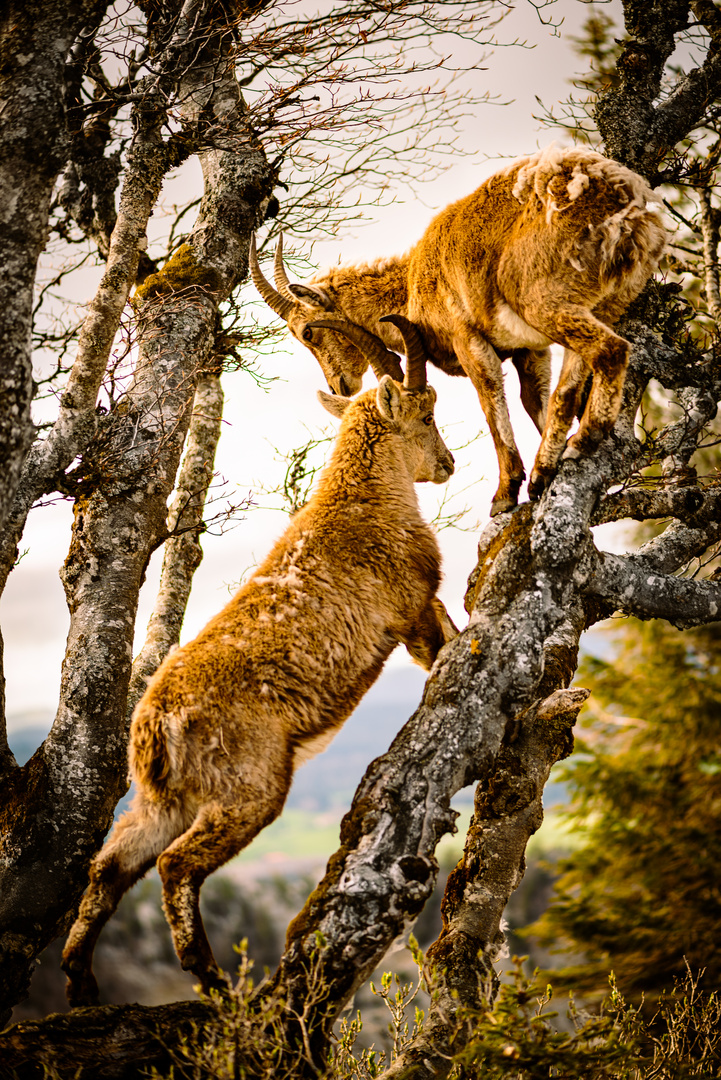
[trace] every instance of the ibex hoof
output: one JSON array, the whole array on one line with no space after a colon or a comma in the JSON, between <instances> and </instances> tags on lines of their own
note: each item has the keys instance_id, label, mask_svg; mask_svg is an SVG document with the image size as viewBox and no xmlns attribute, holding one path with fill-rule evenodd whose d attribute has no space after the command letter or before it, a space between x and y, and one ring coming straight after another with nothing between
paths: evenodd
<instances>
[{"instance_id":1,"label":"ibex hoof","mask_svg":"<svg viewBox=\"0 0 721 1080\"><path fill-rule=\"evenodd\" d=\"M527 488L529 499L534 502L539 499L547 487L550 477L534 470L531 475Z\"/></svg>"},{"instance_id":2,"label":"ibex hoof","mask_svg":"<svg viewBox=\"0 0 721 1080\"><path fill-rule=\"evenodd\" d=\"M491 505L490 516L493 517L498 515L498 514L513 510L517 507L517 499L509 498L501 498L495 497Z\"/></svg>"},{"instance_id":3,"label":"ibex hoof","mask_svg":"<svg viewBox=\"0 0 721 1080\"><path fill-rule=\"evenodd\" d=\"M569 444L563 452L562 456L562 460L566 461L569 460L578 460L584 456L581 450L576 447Z\"/></svg>"},{"instance_id":4,"label":"ibex hoof","mask_svg":"<svg viewBox=\"0 0 721 1080\"><path fill-rule=\"evenodd\" d=\"M82 978L69 978L66 987L66 997L71 1008L77 1008L95 1006L99 1005L99 991L97 983L92 973L88 973Z\"/></svg>"}]
</instances>

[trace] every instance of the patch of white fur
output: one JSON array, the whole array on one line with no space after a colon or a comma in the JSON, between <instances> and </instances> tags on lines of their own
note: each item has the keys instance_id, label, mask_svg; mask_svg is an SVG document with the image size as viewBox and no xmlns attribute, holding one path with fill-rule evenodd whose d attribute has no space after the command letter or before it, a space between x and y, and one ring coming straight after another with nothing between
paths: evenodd
<instances>
[{"instance_id":1,"label":"patch of white fur","mask_svg":"<svg viewBox=\"0 0 721 1080\"><path fill-rule=\"evenodd\" d=\"M323 732L317 736L306 740L295 748L293 762L293 768L295 769L320 753L326 749L337 733L337 729L334 728Z\"/></svg>"},{"instance_id":2,"label":"patch of white fur","mask_svg":"<svg viewBox=\"0 0 721 1080\"><path fill-rule=\"evenodd\" d=\"M182 761L185 744L185 717L181 718L175 713L164 713L161 719L161 724L172 774L176 777L182 770Z\"/></svg>"},{"instance_id":3,"label":"patch of white fur","mask_svg":"<svg viewBox=\"0 0 721 1080\"><path fill-rule=\"evenodd\" d=\"M533 192L545 203L547 199L546 189L551 178L561 170L564 154L564 150L551 143L548 147L527 158L519 159L522 163L511 195L522 204L527 201Z\"/></svg>"},{"instance_id":4,"label":"patch of white fur","mask_svg":"<svg viewBox=\"0 0 721 1080\"><path fill-rule=\"evenodd\" d=\"M501 302L496 308L494 315L493 340L497 343L499 348L529 348L540 349L548 347L551 343L550 339L530 326L505 302Z\"/></svg>"},{"instance_id":5,"label":"patch of white fur","mask_svg":"<svg viewBox=\"0 0 721 1080\"><path fill-rule=\"evenodd\" d=\"M306 538L302 535L296 542L290 552L283 557L282 569L278 574L270 575L256 575L253 580L258 585L271 585L289 589L300 594L303 583L303 578L297 564L301 556Z\"/></svg>"},{"instance_id":6,"label":"patch of white fur","mask_svg":"<svg viewBox=\"0 0 721 1080\"><path fill-rule=\"evenodd\" d=\"M644 179L618 163L606 158L594 151L582 148L559 148L553 143L543 150L510 164L507 171L519 168L511 195L518 201L524 204L534 193L545 206L548 222L558 209L548 190L549 185L565 163L573 165L572 180L566 185L570 201L580 198L589 185L591 178L602 178L617 190L619 197L625 192L628 204L606 221L595 226L607 229L610 248L614 248L620 234L617 230L627 217L645 213L650 205L657 206L660 202Z\"/></svg>"},{"instance_id":7,"label":"patch of white fur","mask_svg":"<svg viewBox=\"0 0 721 1080\"><path fill-rule=\"evenodd\" d=\"M588 176L582 169L580 165L576 165L573 170L572 178L567 187L569 198L572 201L579 197L588 186L590 181Z\"/></svg>"}]
</instances>

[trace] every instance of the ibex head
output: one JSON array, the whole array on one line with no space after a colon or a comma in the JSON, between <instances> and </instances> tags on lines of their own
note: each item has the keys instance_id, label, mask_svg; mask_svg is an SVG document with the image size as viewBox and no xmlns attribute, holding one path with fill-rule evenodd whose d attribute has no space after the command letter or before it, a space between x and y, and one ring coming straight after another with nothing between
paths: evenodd
<instances>
[{"instance_id":1,"label":"ibex head","mask_svg":"<svg viewBox=\"0 0 721 1080\"><path fill-rule=\"evenodd\" d=\"M319 286L291 283L283 265L282 233L278 239L274 261L275 288L265 279L258 262L255 236L251 237L249 256L251 277L261 296L274 312L286 321L292 334L308 348L316 358L333 393L346 397L356 394L361 388L363 375L368 365L367 353L377 347L384 353L388 353L379 338L347 321L336 312L329 296ZM346 332L349 327L355 327L363 336L362 341ZM399 367L394 377L402 378Z\"/></svg>"},{"instance_id":2,"label":"ibex head","mask_svg":"<svg viewBox=\"0 0 721 1080\"><path fill-rule=\"evenodd\" d=\"M383 317L380 321L393 322L404 340L407 360L405 376L401 374L398 356L383 347L377 338L352 324L346 324L339 320L320 320L322 327L336 329L363 348L369 346L363 353L380 380L375 395L375 403L382 420L399 438L403 458L414 482L445 483L454 472L454 461L437 428L434 417L436 391L426 381L426 351L417 328L403 316L394 314ZM341 417L353 403L352 399L318 391L318 398L330 414ZM363 334L371 341L364 343Z\"/></svg>"}]
</instances>

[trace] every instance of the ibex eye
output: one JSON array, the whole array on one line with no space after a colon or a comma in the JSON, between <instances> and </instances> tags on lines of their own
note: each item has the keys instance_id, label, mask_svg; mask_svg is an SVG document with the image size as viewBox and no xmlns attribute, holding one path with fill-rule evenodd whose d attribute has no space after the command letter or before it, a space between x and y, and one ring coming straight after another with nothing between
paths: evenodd
<instances>
[{"instance_id":1,"label":"ibex eye","mask_svg":"<svg viewBox=\"0 0 721 1080\"><path fill-rule=\"evenodd\" d=\"M302 331L302 339L309 342L312 341L313 335L312 330L307 327Z\"/></svg>"},{"instance_id":2,"label":"ibex eye","mask_svg":"<svg viewBox=\"0 0 721 1080\"><path fill-rule=\"evenodd\" d=\"M428 414L423 418L423 422L426 426L430 426L433 424L434 420L433 414Z\"/></svg>"}]
</instances>

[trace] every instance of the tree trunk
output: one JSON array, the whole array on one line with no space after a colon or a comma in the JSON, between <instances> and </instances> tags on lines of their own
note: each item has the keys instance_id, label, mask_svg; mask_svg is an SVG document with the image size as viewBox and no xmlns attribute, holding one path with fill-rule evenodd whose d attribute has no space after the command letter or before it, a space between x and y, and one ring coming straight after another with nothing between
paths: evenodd
<instances>
[{"instance_id":1,"label":"tree trunk","mask_svg":"<svg viewBox=\"0 0 721 1080\"><path fill-rule=\"evenodd\" d=\"M36 267L46 241L51 198L56 177L66 162L69 142L65 113L67 62L72 47L82 29L96 26L107 7L105 0L87 0L71 5L11 0L0 17L0 208L0 261L4 270L0 276L0 399L3 403L0 418L0 531L4 527L18 486L23 460L35 434L30 414L32 392L32 323Z\"/></svg>"},{"instance_id":2,"label":"tree trunk","mask_svg":"<svg viewBox=\"0 0 721 1080\"><path fill-rule=\"evenodd\" d=\"M4 976L0 1000L0 1017L25 996L36 955L68 926L87 881L87 867L111 823L115 805L126 790L127 704L137 600L149 557L167 535L167 503L174 485L197 383L214 346L219 305L247 272L249 241L273 192L274 177L260 146L247 129L244 105L228 60L228 41L221 24L204 42L204 58L179 79L179 96L188 125L213 148L212 127L236 133L231 150L209 148L200 155L206 189L194 231L161 271L147 278L133 298L139 354L132 385L117 407L102 418L74 476L76 495L72 542L62 575L71 617L58 712L47 740L23 768L9 766L0 818L5 857L0 875L0 948ZM134 220L153 207L151 198Z\"/></svg>"}]
</instances>

